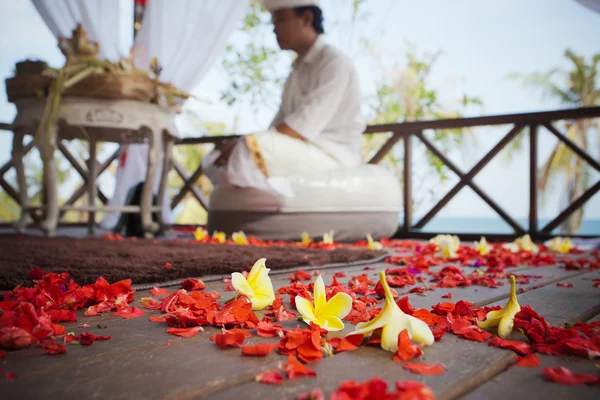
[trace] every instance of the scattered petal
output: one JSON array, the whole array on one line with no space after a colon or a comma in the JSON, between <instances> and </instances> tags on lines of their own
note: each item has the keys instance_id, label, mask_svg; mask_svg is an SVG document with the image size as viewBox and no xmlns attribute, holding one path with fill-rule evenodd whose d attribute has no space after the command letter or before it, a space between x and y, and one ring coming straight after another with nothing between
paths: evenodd
<instances>
[{"instance_id":1,"label":"scattered petal","mask_svg":"<svg viewBox=\"0 0 600 400\"><path fill-rule=\"evenodd\" d=\"M517 357L518 362L514 365L521 367L536 367L541 365L540 361L537 355L535 354L529 354L523 357Z\"/></svg>"},{"instance_id":2,"label":"scattered petal","mask_svg":"<svg viewBox=\"0 0 600 400\"><path fill-rule=\"evenodd\" d=\"M263 383L272 384L282 384L284 380L283 377L279 371L275 370L271 371L270 371L257 375L256 377L256 381Z\"/></svg>"},{"instance_id":3,"label":"scattered petal","mask_svg":"<svg viewBox=\"0 0 600 400\"><path fill-rule=\"evenodd\" d=\"M575 286L571 283L556 283L556 286L566 288L571 288Z\"/></svg>"},{"instance_id":4,"label":"scattered petal","mask_svg":"<svg viewBox=\"0 0 600 400\"><path fill-rule=\"evenodd\" d=\"M9 371L7 371L5 377L5 381L8 382L14 381L18 379L19 377L16 373Z\"/></svg>"},{"instance_id":5,"label":"scattered petal","mask_svg":"<svg viewBox=\"0 0 600 400\"><path fill-rule=\"evenodd\" d=\"M521 341L513 340L502 339L496 336L489 342L489 346L492 346L511 350L518 354L522 356L530 354L533 352L532 346L527 343Z\"/></svg>"},{"instance_id":6,"label":"scattered petal","mask_svg":"<svg viewBox=\"0 0 600 400\"><path fill-rule=\"evenodd\" d=\"M272 352L277 346L277 344L272 344L263 343L253 346L244 346L242 349L242 354L246 356L255 356L262 357L266 356Z\"/></svg>"},{"instance_id":7,"label":"scattered petal","mask_svg":"<svg viewBox=\"0 0 600 400\"><path fill-rule=\"evenodd\" d=\"M445 372L440 363L433 365L422 363L405 363L402 368L409 370L410 372L422 375L439 375Z\"/></svg>"},{"instance_id":8,"label":"scattered petal","mask_svg":"<svg viewBox=\"0 0 600 400\"><path fill-rule=\"evenodd\" d=\"M153 287L150 291L151 295L155 297L167 295L170 295L171 293L169 290L162 288Z\"/></svg>"},{"instance_id":9,"label":"scattered petal","mask_svg":"<svg viewBox=\"0 0 600 400\"><path fill-rule=\"evenodd\" d=\"M200 326L195 326L197 327L179 328L169 328L167 329L167 333L178 336L186 338L190 338L196 336L198 332L204 331L204 329Z\"/></svg>"},{"instance_id":10,"label":"scattered petal","mask_svg":"<svg viewBox=\"0 0 600 400\"><path fill-rule=\"evenodd\" d=\"M584 384L596 384L600 383L600 376L595 376L591 374L576 373L566 368L561 366L562 367L550 368L544 368L542 371L545 377L554 382L561 384L576 386Z\"/></svg>"}]
</instances>

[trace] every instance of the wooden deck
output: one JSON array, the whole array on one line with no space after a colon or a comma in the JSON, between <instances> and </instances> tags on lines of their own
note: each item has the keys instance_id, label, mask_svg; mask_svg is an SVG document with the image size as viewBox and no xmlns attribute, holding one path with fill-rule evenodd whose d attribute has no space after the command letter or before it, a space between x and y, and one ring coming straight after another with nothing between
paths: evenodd
<instances>
[{"instance_id":1,"label":"wooden deck","mask_svg":"<svg viewBox=\"0 0 600 400\"><path fill-rule=\"evenodd\" d=\"M337 388L340 382L351 380L361 382L378 376L393 385L395 381L410 380L420 381L431 387L438 399L511 399L515 398L540 399L598 399L600 394L599 386L568 386L552 383L543 378L541 371L544 366L564 366L578 372L600 374L598 361L574 357L539 356L543 366L532 368L508 368L515 360L514 352L446 334L440 341L425 349L421 362L432 364L438 362L448 367L444 375L432 376L415 375L405 370L379 347L363 346L357 350L330 356L309 366L318 373L316 377L304 377L278 385L261 384L254 380L257 374L278 368L286 359L275 352L264 358L242 356L239 347L221 351L208 337L221 330L210 326L195 337L186 339L166 334L166 325L148 321L149 315L160 315L160 311L145 311L147 316L127 320L111 316L85 317L80 309L77 323L66 324L68 333L87 331L100 335L110 335L113 339L88 346L68 345L68 354L48 356L35 347L9 353L0 365L4 372L13 371L19 378L11 382L0 381L0 399L193 399L200 398L223 399L294 399L297 395L320 387L326 395ZM518 288L527 290L518 296L521 307L528 304L554 325L600 319L600 288L594 288L591 279L600 278L600 271L571 271L554 266L541 268L525 267L511 268L510 272L544 276ZM508 295L508 285L494 289L478 286L430 291L427 295L407 294L414 308L429 308L439 302L468 300L479 306L505 303ZM378 263L371 265L375 270L364 271L364 266L340 267L320 271L328 285L334 272L341 271L348 273L348 278L338 279L344 284L354 275L366 273L375 281L378 272L391 264ZM232 293L223 291L223 282L207 282L206 291L217 291L228 299ZM286 274L271 274L275 289L290 284ZM277 343L279 339L251 336L244 344ZM141 306L137 300L151 295L146 291L138 291L134 305ZM283 325L289 329L303 323L296 321L284 321ZM557 287L556 282L573 283L573 288ZM347 322L345 331L336 334L342 336L354 329ZM449 292L454 295L450 301L440 297ZM82 323L92 324L91 328L77 328Z\"/></svg>"}]
</instances>

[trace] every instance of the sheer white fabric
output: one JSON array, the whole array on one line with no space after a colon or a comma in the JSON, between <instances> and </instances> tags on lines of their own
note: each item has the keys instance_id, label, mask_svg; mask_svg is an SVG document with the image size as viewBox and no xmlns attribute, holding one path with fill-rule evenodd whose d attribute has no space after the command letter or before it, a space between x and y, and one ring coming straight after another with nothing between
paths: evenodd
<instances>
[{"instance_id":1,"label":"sheer white fabric","mask_svg":"<svg viewBox=\"0 0 600 400\"><path fill-rule=\"evenodd\" d=\"M87 32L90 40L98 42L100 46L100 58L115 61L121 57L128 55L132 40L125 39L128 35L132 37L133 27L133 0L115 0L111 1L99 0L31 0L38 12L55 37L71 37L72 30L80 23Z\"/></svg>"},{"instance_id":2,"label":"sheer white fabric","mask_svg":"<svg viewBox=\"0 0 600 400\"><path fill-rule=\"evenodd\" d=\"M134 64L141 69L147 69L152 58L156 56L163 69L160 76L161 81L169 82L182 90L191 91L200 83L219 56L224 52L227 42L243 15L248 4L248 0L149 0L146 8L141 28L134 43L133 54ZM118 168L114 195L110 202L111 207L123 205L128 191L146 176L148 145L136 145L125 146L120 150L126 153L125 164ZM114 227L118 220L118 214L107 214L101 225L106 228ZM166 192L163 201L163 214L165 221L171 223L170 203ZM156 177L160 177L160 168Z\"/></svg>"},{"instance_id":3,"label":"sheer white fabric","mask_svg":"<svg viewBox=\"0 0 600 400\"><path fill-rule=\"evenodd\" d=\"M600 0L576 0L576 1L585 6L599 13L600 13Z\"/></svg>"}]
</instances>

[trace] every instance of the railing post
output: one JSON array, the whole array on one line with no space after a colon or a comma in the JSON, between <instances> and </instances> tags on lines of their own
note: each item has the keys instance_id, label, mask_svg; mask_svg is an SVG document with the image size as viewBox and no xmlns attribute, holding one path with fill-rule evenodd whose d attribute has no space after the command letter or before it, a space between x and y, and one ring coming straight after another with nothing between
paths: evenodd
<instances>
[{"instance_id":1,"label":"railing post","mask_svg":"<svg viewBox=\"0 0 600 400\"><path fill-rule=\"evenodd\" d=\"M529 127L530 151L530 163L529 167L530 171L529 188L530 193L529 218L529 233L534 241L538 235L538 211L537 184L538 180L537 173L537 147L538 131L537 133L538 125L532 123Z\"/></svg>"},{"instance_id":2,"label":"railing post","mask_svg":"<svg viewBox=\"0 0 600 400\"><path fill-rule=\"evenodd\" d=\"M403 185L403 195L404 217L403 231L409 233L412 227L412 143L412 134L407 134L403 136L404 154L403 177L404 182Z\"/></svg>"}]
</instances>

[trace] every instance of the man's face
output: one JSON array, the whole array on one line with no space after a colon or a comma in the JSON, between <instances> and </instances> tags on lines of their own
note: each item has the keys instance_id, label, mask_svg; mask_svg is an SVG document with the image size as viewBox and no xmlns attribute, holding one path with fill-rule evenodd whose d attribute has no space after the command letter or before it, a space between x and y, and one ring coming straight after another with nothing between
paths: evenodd
<instances>
[{"instance_id":1,"label":"man's face","mask_svg":"<svg viewBox=\"0 0 600 400\"><path fill-rule=\"evenodd\" d=\"M279 45L282 50L294 50L306 32L306 29L310 27L311 22L308 16L309 12L302 15L297 15L293 9L282 9L274 12L272 16L272 22L274 26L274 31Z\"/></svg>"}]
</instances>

